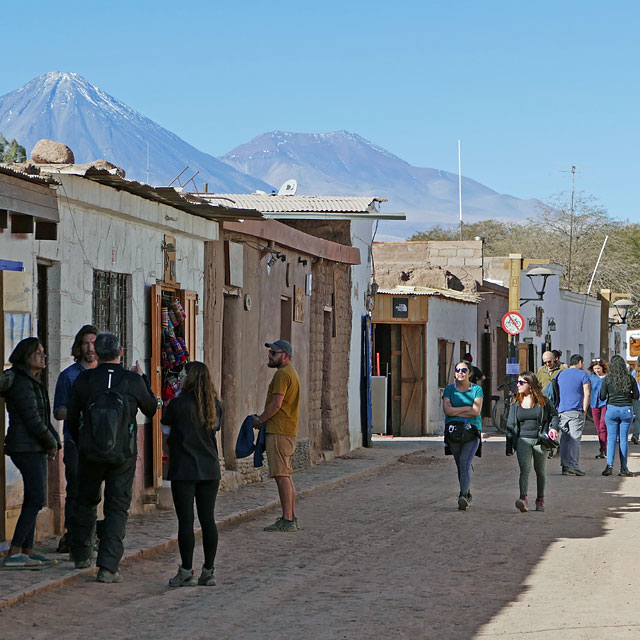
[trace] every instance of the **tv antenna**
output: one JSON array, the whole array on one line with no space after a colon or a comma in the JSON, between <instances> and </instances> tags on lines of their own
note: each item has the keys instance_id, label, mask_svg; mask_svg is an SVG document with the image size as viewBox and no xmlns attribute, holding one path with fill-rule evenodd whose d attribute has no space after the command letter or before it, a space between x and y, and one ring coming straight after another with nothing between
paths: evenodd
<instances>
[{"instance_id":1,"label":"tv antenna","mask_svg":"<svg viewBox=\"0 0 640 640\"><path fill-rule=\"evenodd\" d=\"M280 188L277 195L281 196L284 195L295 195L297 190L298 184L296 179L287 179Z\"/></svg>"},{"instance_id":2,"label":"tv antenna","mask_svg":"<svg viewBox=\"0 0 640 640\"><path fill-rule=\"evenodd\" d=\"M193 188L194 192L198 191L194 178L199 174L199 170L194 173L190 178L183 183L180 178L189 168L188 164L169 184L168 187L172 186L174 182L178 181L178 187L183 190L190 182L193 184Z\"/></svg>"}]
</instances>

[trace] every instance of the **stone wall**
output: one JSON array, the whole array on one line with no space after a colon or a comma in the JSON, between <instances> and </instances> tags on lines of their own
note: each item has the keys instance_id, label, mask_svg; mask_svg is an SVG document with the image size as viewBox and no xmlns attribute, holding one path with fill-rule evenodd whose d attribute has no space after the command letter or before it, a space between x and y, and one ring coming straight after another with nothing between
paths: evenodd
<instances>
[{"instance_id":1,"label":"stone wall","mask_svg":"<svg viewBox=\"0 0 640 640\"><path fill-rule=\"evenodd\" d=\"M482 282L483 252L481 241L422 241L420 242L376 242L373 246L376 274L376 280L381 288L391 288L398 285L446 288L468 292L475 292L477 282Z\"/></svg>"}]
</instances>

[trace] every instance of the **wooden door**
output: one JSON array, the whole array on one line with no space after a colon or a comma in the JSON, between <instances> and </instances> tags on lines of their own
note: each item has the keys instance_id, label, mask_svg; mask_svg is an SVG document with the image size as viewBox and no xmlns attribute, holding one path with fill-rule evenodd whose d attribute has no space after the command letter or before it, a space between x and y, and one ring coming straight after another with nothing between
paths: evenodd
<instances>
[{"instance_id":1,"label":"wooden door","mask_svg":"<svg viewBox=\"0 0 640 640\"><path fill-rule=\"evenodd\" d=\"M423 417L424 395L423 336L422 325L402 325L401 330L401 401L400 436L423 436Z\"/></svg>"},{"instance_id":2,"label":"wooden door","mask_svg":"<svg viewBox=\"0 0 640 640\"><path fill-rule=\"evenodd\" d=\"M526 371L530 370L529 355L529 345L525 343L519 343L518 348L519 346L519 355L520 371Z\"/></svg>"},{"instance_id":3,"label":"wooden door","mask_svg":"<svg viewBox=\"0 0 640 640\"><path fill-rule=\"evenodd\" d=\"M180 300L186 315L185 324L185 342L189 355L189 360L205 360L204 355L199 355L197 349L197 335L196 324L198 309L198 297L196 291L184 290L180 290Z\"/></svg>"},{"instance_id":4,"label":"wooden door","mask_svg":"<svg viewBox=\"0 0 640 640\"><path fill-rule=\"evenodd\" d=\"M150 380L153 393L157 398L161 398L161 386L162 382L160 353L161 347L161 307L162 289L160 284L151 285L151 353ZM153 417L151 435L152 445L151 462L153 487L162 486L162 435L160 425L162 410L158 409ZM147 460L145 460L145 468L147 468Z\"/></svg>"}]
</instances>

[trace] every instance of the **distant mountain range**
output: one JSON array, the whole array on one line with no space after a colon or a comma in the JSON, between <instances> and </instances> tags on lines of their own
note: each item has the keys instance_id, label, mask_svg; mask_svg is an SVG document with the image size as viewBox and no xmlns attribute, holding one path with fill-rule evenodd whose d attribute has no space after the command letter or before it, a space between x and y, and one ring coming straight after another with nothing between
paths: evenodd
<instances>
[{"instance_id":1,"label":"distant mountain range","mask_svg":"<svg viewBox=\"0 0 640 640\"><path fill-rule=\"evenodd\" d=\"M378 238L402 239L433 224L458 224L458 176L442 170L415 167L354 133L343 131L320 134L309 134L278 131L263 134L236 148L218 159L197 149L91 84L76 73L50 72L36 78L20 88L0 98L0 131L5 137L17 139L29 152L40 138L47 138L66 143L73 151L77 163L103 158L123 168L131 179L147 182L147 156L149 160L149 183L165 186L189 165L181 178L182 183L199 170L196 180L198 189L207 181L210 191L236 193L276 189L287 179L295 178L299 184L298 195L368 195L389 199L380 210L407 213L407 222L381 222ZM469 222L490 218L521 219L534 215L541 202L500 194L471 179L462 177L463 218Z\"/></svg>"}]
</instances>

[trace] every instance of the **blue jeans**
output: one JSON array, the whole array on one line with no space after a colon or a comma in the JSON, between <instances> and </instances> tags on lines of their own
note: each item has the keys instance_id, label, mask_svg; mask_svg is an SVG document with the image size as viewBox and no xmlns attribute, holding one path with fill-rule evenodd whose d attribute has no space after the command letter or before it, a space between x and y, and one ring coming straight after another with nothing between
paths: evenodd
<instances>
[{"instance_id":1,"label":"blue jeans","mask_svg":"<svg viewBox=\"0 0 640 640\"><path fill-rule=\"evenodd\" d=\"M640 400L634 400L633 408L635 417L633 424L632 435L639 437L640 435Z\"/></svg>"},{"instance_id":2,"label":"blue jeans","mask_svg":"<svg viewBox=\"0 0 640 640\"><path fill-rule=\"evenodd\" d=\"M465 495L469 493L471 476L471 465L475 454L479 445L479 439L477 438L472 441L462 444L449 442L449 446L457 466L458 476L460 487L460 493Z\"/></svg>"},{"instance_id":3,"label":"blue jeans","mask_svg":"<svg viewBox=\"0 0 640 640\"><path fill-rule=\"evenodd\" d=\"M634 418L632 406L619 406L608 404L605 419L607 430L607 465L613 466L617 442L619 438L619 448L621 469L627 469L628 443L628 433Z\"/></svg>"},{"instance_id":4,"label":"blue jeans","mask_svg":"<svg viewBox=\"0 0 640 640\"><path fill-rule=\"evenodd\" d=\"M46 505L46 452L25 452L11 454L10 458L22 475L24 491L22 508L17 522L11 544L24 550L33 548L36 522L39 511Z\"/></svg>"}]
</instances>

